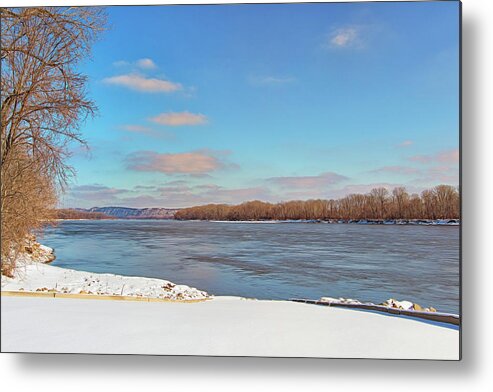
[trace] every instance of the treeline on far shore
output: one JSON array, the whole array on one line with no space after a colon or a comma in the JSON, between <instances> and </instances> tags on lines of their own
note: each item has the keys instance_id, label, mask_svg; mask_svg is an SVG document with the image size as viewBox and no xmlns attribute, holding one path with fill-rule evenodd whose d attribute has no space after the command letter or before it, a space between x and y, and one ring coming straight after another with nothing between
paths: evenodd
<instances>
[{"instance_id":1,"label":"treeline on far shore","mask_svg":"<svg viewBox=\"0 0 493 392\"><path fill-rule=\"evenodd\" d=\"M84 211L73 209L57 209L53 211L53 219L71 220L84 219L96 220L111 219L115 219L110 216L100 212L94 212Z\"/></svg>"},{"instance_id":2,"label":"treeline on far shore","mask_svg":"<svg viewBox=\"0 0 493 392\"><path fill-rule=\"evenodd\" d=\"M255 220L335 220L394 219L460 219L460 196L457 188L447 185L439 185L431 189L425 190L420 194L409 194L404 187L397 187L390 192L385 188L375 188L367 194L351 194L339 199L295 201L280 202L275 204L261 201L249 201L238 205L212 204L181 209L175 213L175 219L182 220L223 220L232 221Z\"/></svg>"}]
</instances>

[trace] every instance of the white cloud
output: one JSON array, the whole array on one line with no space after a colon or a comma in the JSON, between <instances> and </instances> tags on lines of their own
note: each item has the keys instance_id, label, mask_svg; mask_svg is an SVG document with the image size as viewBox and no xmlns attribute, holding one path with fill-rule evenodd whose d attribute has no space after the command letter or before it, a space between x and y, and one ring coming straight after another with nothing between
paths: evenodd
<instances>
[{"instance_id":1,"label":"white cloud","mask_svg":"<svg viewBox=\"0 0 493 392\"><path fill-rule=\"evenodd\" d=\"M149 70L158 68L157 67L157 66L152 59L148 58L143 58L136 61L136 65L140 68L145 69L149 69Z\"/></svg>"},{"instance_id":2,"label":"white cloud","mask_svg":"<svg viewBox=\"0 0 493 392\"><path fill-rule=\"evenodd\" d=\"M127 167L129 170L145 172L159 172L169 174L205 174L228 166L218 157L208 151L196 151L181 153L160 153L152 151L139 151L129 155L126 159Z\"/></svg>"},{"instance_id":3,"label":"white cloud","mask_svg":"<svg viewBox=\"0 0 493 392\"><path fill-rule=\"evenodd\" d=\"M146 70L151 70L156 69L158 68L155 62L150 58L144 58L134 61L136 62L132 62L125 60L119 60L112 63L115 67L135 67Z\"/></svg>"},{"instance_id":4,"label":"white cloud","mask_svg":"<svg viewBox=\"0 0 493 392\"><path fill-rule=\"evenodd\" d=\"M331 47L336 48L341 48L353 46L360 44L360 40L359 33L356 27L343 27L345 28L340 28L333 31L329 38L329 43Z\"/></svg>"},{"instance_id":5,"label":"white cloud","mask_svg":"<svg viewBox=\"0 0 493 392\"><path fill-rule=\"evenodd\" d=\"M172 126L200 125L207 124L207 117L202 114L196 114L188 112L170 112L168 113L163 113L148 119L153 122L161 125Z\"/></svg>"},{"instance_id":6,"label":"white cloud","mask_svg":"<svg viewBox=\"0 0 493 392\"><path fill-rule=\"evenodd\" d=\"M129 88L136 91L154 93L164 92L168 93L177 91L183 88L181 84L162 79L154 78L149 78L136 74L127 74L123 75L120 75L103 79L103 82L107 84L122 86Z\"/></svg>"}]
</instances>

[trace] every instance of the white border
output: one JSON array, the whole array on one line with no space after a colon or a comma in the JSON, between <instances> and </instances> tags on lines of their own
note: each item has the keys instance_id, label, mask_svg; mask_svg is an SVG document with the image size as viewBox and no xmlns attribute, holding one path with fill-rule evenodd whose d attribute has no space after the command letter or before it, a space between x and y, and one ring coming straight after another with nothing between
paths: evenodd
<instances>
[{"instance_id":1,"label":"white border","mask_svg":"<svg viewBox=\"0 0 493 392\"><path fill-rule=\"evenodd\" d=\"M429 391L487 391L493 384L492 359L493 313L490 308L493 273L493 257L491 250L493 214L493 184L492 180L493 154L492 90L493 86L493 0L463 0L463 7L463 150L463 235L463 283L464 309L463 362L336 360L196 358L68 355L32 355L0 354L0 370L2 389L8 391L119 391L212 391L217 392L275 390L303 392L308 391ZM168 4L173 1L100 1L64 1L8 0L2 2L2 6L63 5ZM204 2L187 0L179 3L199 4ZM213 3L226 2L217 0Z\"/></svg>"}]
</instances>

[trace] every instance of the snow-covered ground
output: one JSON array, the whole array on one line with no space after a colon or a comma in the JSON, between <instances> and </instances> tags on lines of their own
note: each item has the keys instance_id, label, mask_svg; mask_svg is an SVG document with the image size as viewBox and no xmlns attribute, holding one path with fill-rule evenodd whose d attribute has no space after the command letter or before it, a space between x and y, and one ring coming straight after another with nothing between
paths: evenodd
<instances>
[{"instance_id":1,"label":"snow-covered ground","mask_svg":"<svg viewBox=\"0 0 493 392\"><path fill-rule=\"evenodd\" d=\"M44 292L53 292L65 294L111 295L156 298L176 300L197 300L209 298L208 293L185 285L178 285L165 280L139 277L132 277L110 274L101 274L72 270L35 262L28 262L18 265L13 278L2 276L1 291Z\"/></svg>"},{"instance_id":2,"label":"snow-covered ground","mask_svg":"<svg viewBox=\"0 0 493 392\"><path fill-rule=\"evenodd\" d=\"M459 331L453 327L376 313L303 304L286 301L251 300L234 297L216 297L211 300L193 303L179 302L147 302L101 301L55 298L2 297L1 318L1 331L2 351L11 352L107 353L187 355L331 357L358 358L459 359Z\"/></svg>"}]
</instances>

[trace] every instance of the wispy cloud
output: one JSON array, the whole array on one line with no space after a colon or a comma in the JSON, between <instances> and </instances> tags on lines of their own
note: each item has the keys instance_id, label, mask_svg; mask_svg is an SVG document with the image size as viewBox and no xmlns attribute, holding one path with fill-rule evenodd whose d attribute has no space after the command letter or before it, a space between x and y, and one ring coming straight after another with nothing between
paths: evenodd
<instances>
[{"instance_id":1,"label":"wispy cloud","mask_svg":"<svg viewBox=\"0 0 493 392\"><path fill-rule=\"evenodd\" d=\"M384 34L385 30L385 26L378 23L353 24L334 26L331 31L326 37L323 45L328 49L338 50L347 49L364 49L368 47L372 44L381 40L386 38L388 36Z\"/></svg>"},{"instance_id":2,"label":"wispy cloud","mask_svg":"<svg viewBox=\"0 0 493 392\"><path fill-rule=\"evenodd\" d=\"M412 183L417 184L425 184L436 185L437 183L444 184L457 185L459 182L459 172L457 167L445 165L435 166L429 167L422 171L419 176L412 181Z\"/></svg>"},{"instance_id":3,"label":"wispy cloud","mask_svg":"<svg viewBox=\"0 0 493 392\"><path fill-rule=\"evenodd\" d=\"M421 155L416 155L409 158L410 161L415 162L426 164L434 162L445 163L459 163L460 154L459 149L453 149L449 150L441 151L435 154Z\"/></svg>"},{"instance_id":4,"label":"wispy cloud","mask_svg":"<svg viewBox=\"0 0 493 392\"><path fill-rule=\"evenodd\" d=\"M236 188L231 189L219 187L214 190L208 190L204 195L210 200L219 200L223 203L240 203L245 201L258 200L262 200L266 201L273 200L274 196L271 191L263 187L258 187Z\"/></svg>"},{"instance_id":5,"label":"wispy cloud","mask_svg":"<svg viewBox=\"0 0 493 392\"><path fill-rule=\"evenodd\" d=\"M168 93L178 91L183 89L181 84L172 82L168 80L156 78L150 78L137 74L124 74L103 79L103 82L107 84L121 86L140 92L155 93Z\"/></svg>"},{"instance_id":6,"label":"wispy cloud","mask_svg":"<svg viewBox=\"0 0 493 392\"><path fill-rule=\"evenodd\" d=\"M420 170L416 168L407 166L386 166L371 170L370 169L369 173L373 173L380 174L378 173L390 174L409 175L413 175L421 172L420 171Z\"/></svg>"},{"instance_id":7,"label":"wispy cloud","mask_svg":"<svg viewBox=\"0 0 493 392\"><path fill-rule=\"evenodd\" d=\"M353 46L360 44L359 34L357 29L354 25L349 27L346 27L335 29L331 34L329 38L329 43L331 47L336 48L341 48Z\"/></svg>"},{"instance_id":8,"label":"wispy cloud","mask_svg":"<svg viewBox=\"0 0 493 392\"><path fill-rule=\"evenodd\" d=\"M169 174L185 174L198 175L205 174L231 166L213 152L208 150L195 151L182 153L160 153L152 151L140 151L129 155L126 159L127 168L134 171L155 172L159 172Z\"/></svg>"},{"instance_id":9,"label":"wispy cloud","mask_svg":"<svg viewBox=\"0 0 493 392\"><path fill-rule=\"evenodd\" d=\"M460 159L460 153L459 149L455 149L451 150L445 151L439 153L437 156L437 161L443 163L458 163Z\"/></svg>"},{"instance_id":10,"label":"wispy cloud","mask_svg":"<svg viewBox=\"0 0 493 392\"><path fill-rule=\"evenodd\" d=\"M196 114L188 112L171 112L167 113L163 113L148 119L153 122L161 125L172 126L189 126L202 125L207 124L208 120L206 116L202 114Z\"/></svg>"},{"instance_id":11,"label":"wispy cloud","mask_svg":"<svg viewBox=\"0 0 493 392\"><path fill-rule=\"evenodd\" d=\"M120 205L135 207L167 207L174 208L187 207L211 203L221 203L238 204L246 201L253 200L278 201L278 197L272 193L269 189L261 187L229 188L220 186L215 184L197 185L187 185L175 186L167 184L151 192L147 192L143 194L133 195L124 195L116 201Z\"/></svg>"},{"instance_id":12,"label":"wispy cloud","mask_svg":"<svg viewBox=\"0 0 493 392\"><path fill-rule=\"evenodd\" d=\"M348 177L332 172L326 172L315 176L298 176L276 177L268 178L267 180L270 184L274 184L283 188L293 189L304 188L314 188L327 187L327 186L339 183L348 179Z\"/></svg>"},{"instance_id":13,"label":"wispy cloud","mask_svg":"<svg viewBox=\"0 0 493 392\"><path fill-rule=\"evenodd\" d=\"M131 63L127 61L123 60L119 60L114 62L113 61L113 66L118 67L122 67L129 66Z\"/></svg>"},{"instance_id":14,"label":"wispy cloud","mask_svg":"<svg viewBox=\"0 0 493 392\"><path fill-rule=\"evenodd\" d=\"M140 133L149 133L153 131L151 128L140 125L127 124L125 125L120 126L121 129L131 132Z\"/></svg>"},{"instance_id":15,"label":"wispy cloud","mask_svg":"<svg viewBox=\"0 0 493 392\"><path fill-rule=\"evenodd\" d=\"M123 189L110 187L99 184L91 184L85 185L74 186L70 188L66 197L70 200L82 200L89 203L93 204L104 203L108 203L116 200L118 195L124 194L129 191Z\"/></svg>"},{"instance_id":16,"label":"wispy cloud","mask_svg":"<svg viewBox=\"0 0 493 392\"><path fill-rule=\"evenodd\" d=\"M119 129L139 135L144 135L156 138L162 138L171 139L176 136L172 133L161 130L158 131L152 128L140 125L134 124L125 124L120 126L119 125Z\"/></svg>"},{"instance_id":17,"label":"wispy cloud","mask_svg":"<svg viewBox=\"0 0 493 392\"><path fill-rule=\"evenodd\" d=\"M189 205L208 203L241 203L246 201L258 199L263 200L272 200L274 197L270 190L264 187L227 188L215 184L191 185L167 185L159 188L160 196L170 200L175 200L179 203L185 203Z\"/></svg>"},{"instance_id":18,"label":"wispy cloud","mask_svg":"<svg viewBox=\"0 0 493 392\"><path fill-rule=\"evenodd\" d=\"M404 148L409 147L414 144L414 141L410 140L404 140L404 141L398 144L397 147L400 148Z\"/></svg>"},{"instance_id":19,"label":"wispy cloud","mask_svg":"<svg viewBox=\"0 0 493 392\"><path fill-rule=\"evenodd\" d=\"M139 68L145 70L153 70L158 68L155 62L150 58L142 58L133 62L125 60L120 60L113 62L113 66L118 67L126 67Z\"/></svg>"},{"instance_id":20,"label":"wispy cloud","mask_svg":"<svg viewBox=\"0 0 493 392\"><path fill-rule=\"evenodd\" d=\"M136 61L136 64L139 68L144 69L150 70L158 68L157 67L157 66L152 59L148 58L143 58Z\"/></svg>"},{"instance_id":21,"label":"wispy cloud","mask_svg":"<svg viewBox=\"0 0 493 392\"><path fill-rule=\"evenodd\" d=\"M88 184L90 185L85 185L75 186L70 189L74 192L88 193L87 192L109 191L111 193L118 193L121 191L115 188L111 188L104 185L98 184Z\"/></svg>"},{"instance_id":22,"label":"wispy cloud","mask_svg":"<svg viewBox=\"0 0 493 392\"><path fill-rule=\"evenodd\" d=\"M262 86L267 86L269 85L274 86L278 86L292 83L296 81L296 78L288 76L253 76L255 77L250 77L250 81L253 85Z\"/></svg>"},{"instance_id":23,"label":"wispy cloud","mask_svg":"<svg viewBox=\"0 0 493 392\"><path fill-rule=\"evenodd\" d=\"M414 155L416 156L409 157L409 160L413 162L424 163L430 163L433 161L433 157L429 155Z\"/></svg>"}]
</instances>

